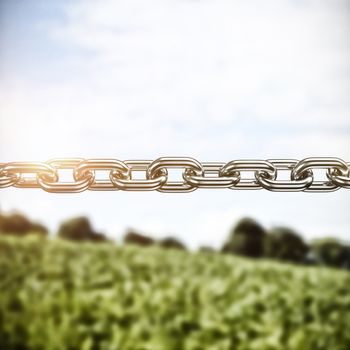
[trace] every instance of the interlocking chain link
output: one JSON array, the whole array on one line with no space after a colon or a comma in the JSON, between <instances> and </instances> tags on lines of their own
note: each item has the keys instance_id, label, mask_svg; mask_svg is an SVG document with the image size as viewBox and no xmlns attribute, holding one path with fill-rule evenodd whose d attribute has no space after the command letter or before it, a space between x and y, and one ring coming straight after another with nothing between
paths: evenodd
<instances>
[{"instance_id":1,"label":"interlocking chain link","mask_svg":"<svg viewBox=\"0 0 350 350\"><path fill-rule=\"evenodd\" d=\"M350 163L340 159L331 157L307 158L301 160L289 159L247 160L234 160L227 163L219 162L200 162L190 157L164 157L154 160L143 160L91 159L74 158L64 159L55 159L44 162L20 162L0 163L0 188L12 187L27 188L40 188L48 192L57 193L75 193L87 190L96 191L152 191L156 190L162 192L190 192L200 188L258 189L266 189L270 191L307 192L330 192L343 188L350 189ZM177 181L171 180L169 170L174 168L182 171L182 179ZM61 170L67 170L71 173L73 181L62 181ZM315 170L325 170L324 180L315 180ZM97 173L102 170L108 173L104 178L97 179ZM144 178L134 178L134 172L144 172ZM287 171L288 179L280 179L280 174ZM250 176L245 175L250 172Z\"/></svg>"}]
</instances>

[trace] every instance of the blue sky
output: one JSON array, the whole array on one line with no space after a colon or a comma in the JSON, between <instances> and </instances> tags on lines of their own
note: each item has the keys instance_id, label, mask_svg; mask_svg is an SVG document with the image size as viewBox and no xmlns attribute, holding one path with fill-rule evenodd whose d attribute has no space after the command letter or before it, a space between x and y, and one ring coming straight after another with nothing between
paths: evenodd
<instances>
[{"instance_id":1,"label":"blue sky","mask_svg":"<svg viewBox=\"0 0 350 350\"><path fill-rule=\"evenodd\" d=\"M287 0L262 2L237 0L201 1L170 0L164 1L63 1L14 0L0 2L0 155L1 161L28 160L45 160L57 157L97 157L127 159L154 159L160 156L191 156L203 161L224 161L247 158L302 158L310 156L336 156L350 161L350 81L349 2L344 0L298 1ZM285 193L269 193L262 191L199 190L190 194L132 193L85 193L77 195L54 195L34 190L9 189L0 190L0 205L5 210L19 209L55 228L61 219L75 215L88 214L97 228L119 239L128 226L159 236L173 233L193 247L203 244L220 245L234 221L242 215L254 216L268 227L281 224L293 226L308 239L325 235L337 235L344 240L350 236L349 192L345 190L327 194Z\"/></svg>"}]
</instances>

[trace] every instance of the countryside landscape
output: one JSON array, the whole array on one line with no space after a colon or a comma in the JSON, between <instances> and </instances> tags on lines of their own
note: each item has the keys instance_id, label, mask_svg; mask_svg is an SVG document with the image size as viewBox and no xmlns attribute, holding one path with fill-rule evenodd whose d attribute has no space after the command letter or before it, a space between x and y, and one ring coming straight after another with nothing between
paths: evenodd
<instances>
[{"instance_id":1,"label":"countryside landscape","mask_svg":"<svg viewBox=\"0 0 350 350\"><path fill-rule=\"evenodd\" d=\"M215 350L282 349L331 349L348 350L350 345L350 299L349 246L330 238L307 243L290 228L274 228L267 231L253 219L244 218L233 227L219 252L205 246L197 251L190 251L173 236L159 241L133 231L126 232L123 244L117 244L92 228L88 219L83 217L70 219L61 224L56 235L48 235L46 227L30 220L21 214L1 214L0 257L0 339L1 349L69 349L184 350L211 349Z\"/></svg>"},{"instance_id":2,"label":"countryside landscape","mask_svg":"<svg viewBox=\"0 0 350 350\"><path fill-rule=\"evenodd\" d=\"M349 205L350 175L350 0L164 0L0 0L0 350L350 350L350 224Z\"/></svg>"}]
</instances>

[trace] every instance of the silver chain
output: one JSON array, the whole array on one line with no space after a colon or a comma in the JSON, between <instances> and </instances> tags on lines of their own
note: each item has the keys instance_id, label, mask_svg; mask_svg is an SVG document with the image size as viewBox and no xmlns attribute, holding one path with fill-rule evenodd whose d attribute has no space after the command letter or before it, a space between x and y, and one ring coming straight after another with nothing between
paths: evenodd
<instances>
[{"instance_id":1,"label":"silver chain","mask_svg":"<svg viewBox=\"0 0 350 350\"><path fill-rule=\"evenodd\" d=\"M57 193L73 193L87 190L98 191L105 190L142 191L179 192L190 192L198 188L260 189L266 189L270 191L280 191L329 192L344 188L350 189L350 163L338 158L327 157L307 158L301 160L289 159L245 160L233 160L226 163L220 162L200 162L190 157L162 157L155 160L129 160L123 161L115 159L87 159L75 158L55 159L45 162L20 162L0 163L0 188L12 187L25 188L40 188L48 192ZM170 179L169 170L174 168L182 170L182 181L174 181ZM72 171L73 181L60 181L60 172L64 168ZM324 180L314 180L314 170L325 169ZM97 171L109 172L105 179L97 178ZM144 179L135 178L135 172L145 172ZM282 172L287 173L287 179L279 179Z\"/></svg>"}]
</instances>

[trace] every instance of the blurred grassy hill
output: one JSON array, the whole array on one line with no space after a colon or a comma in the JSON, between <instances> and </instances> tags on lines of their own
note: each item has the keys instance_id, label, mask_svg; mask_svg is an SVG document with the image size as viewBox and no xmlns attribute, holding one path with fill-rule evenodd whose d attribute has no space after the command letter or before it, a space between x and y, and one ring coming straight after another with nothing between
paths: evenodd
<instances>
[{"instance_id":1,"label":"blurred grassy hill","mask_svg":"<svg viewBox=\"0 0 350 350\"><path fill-rule=\"evenodd\" d=\"M0 348L8 350L16 349L55 350L65 349L148 350L230 350L272 350L276 349L307 350L348 350L350 346L350 274L344 271L326 268L299 266L265 260L250 260L246 258L202 252L194 253L174 249L165 250L155 246L146 249L135 246L118 246L106 243L97 244L85 242L77 244L62 240L51 240L34 236L24 238L0 237Z\"/></svg>"}]
</instances>

